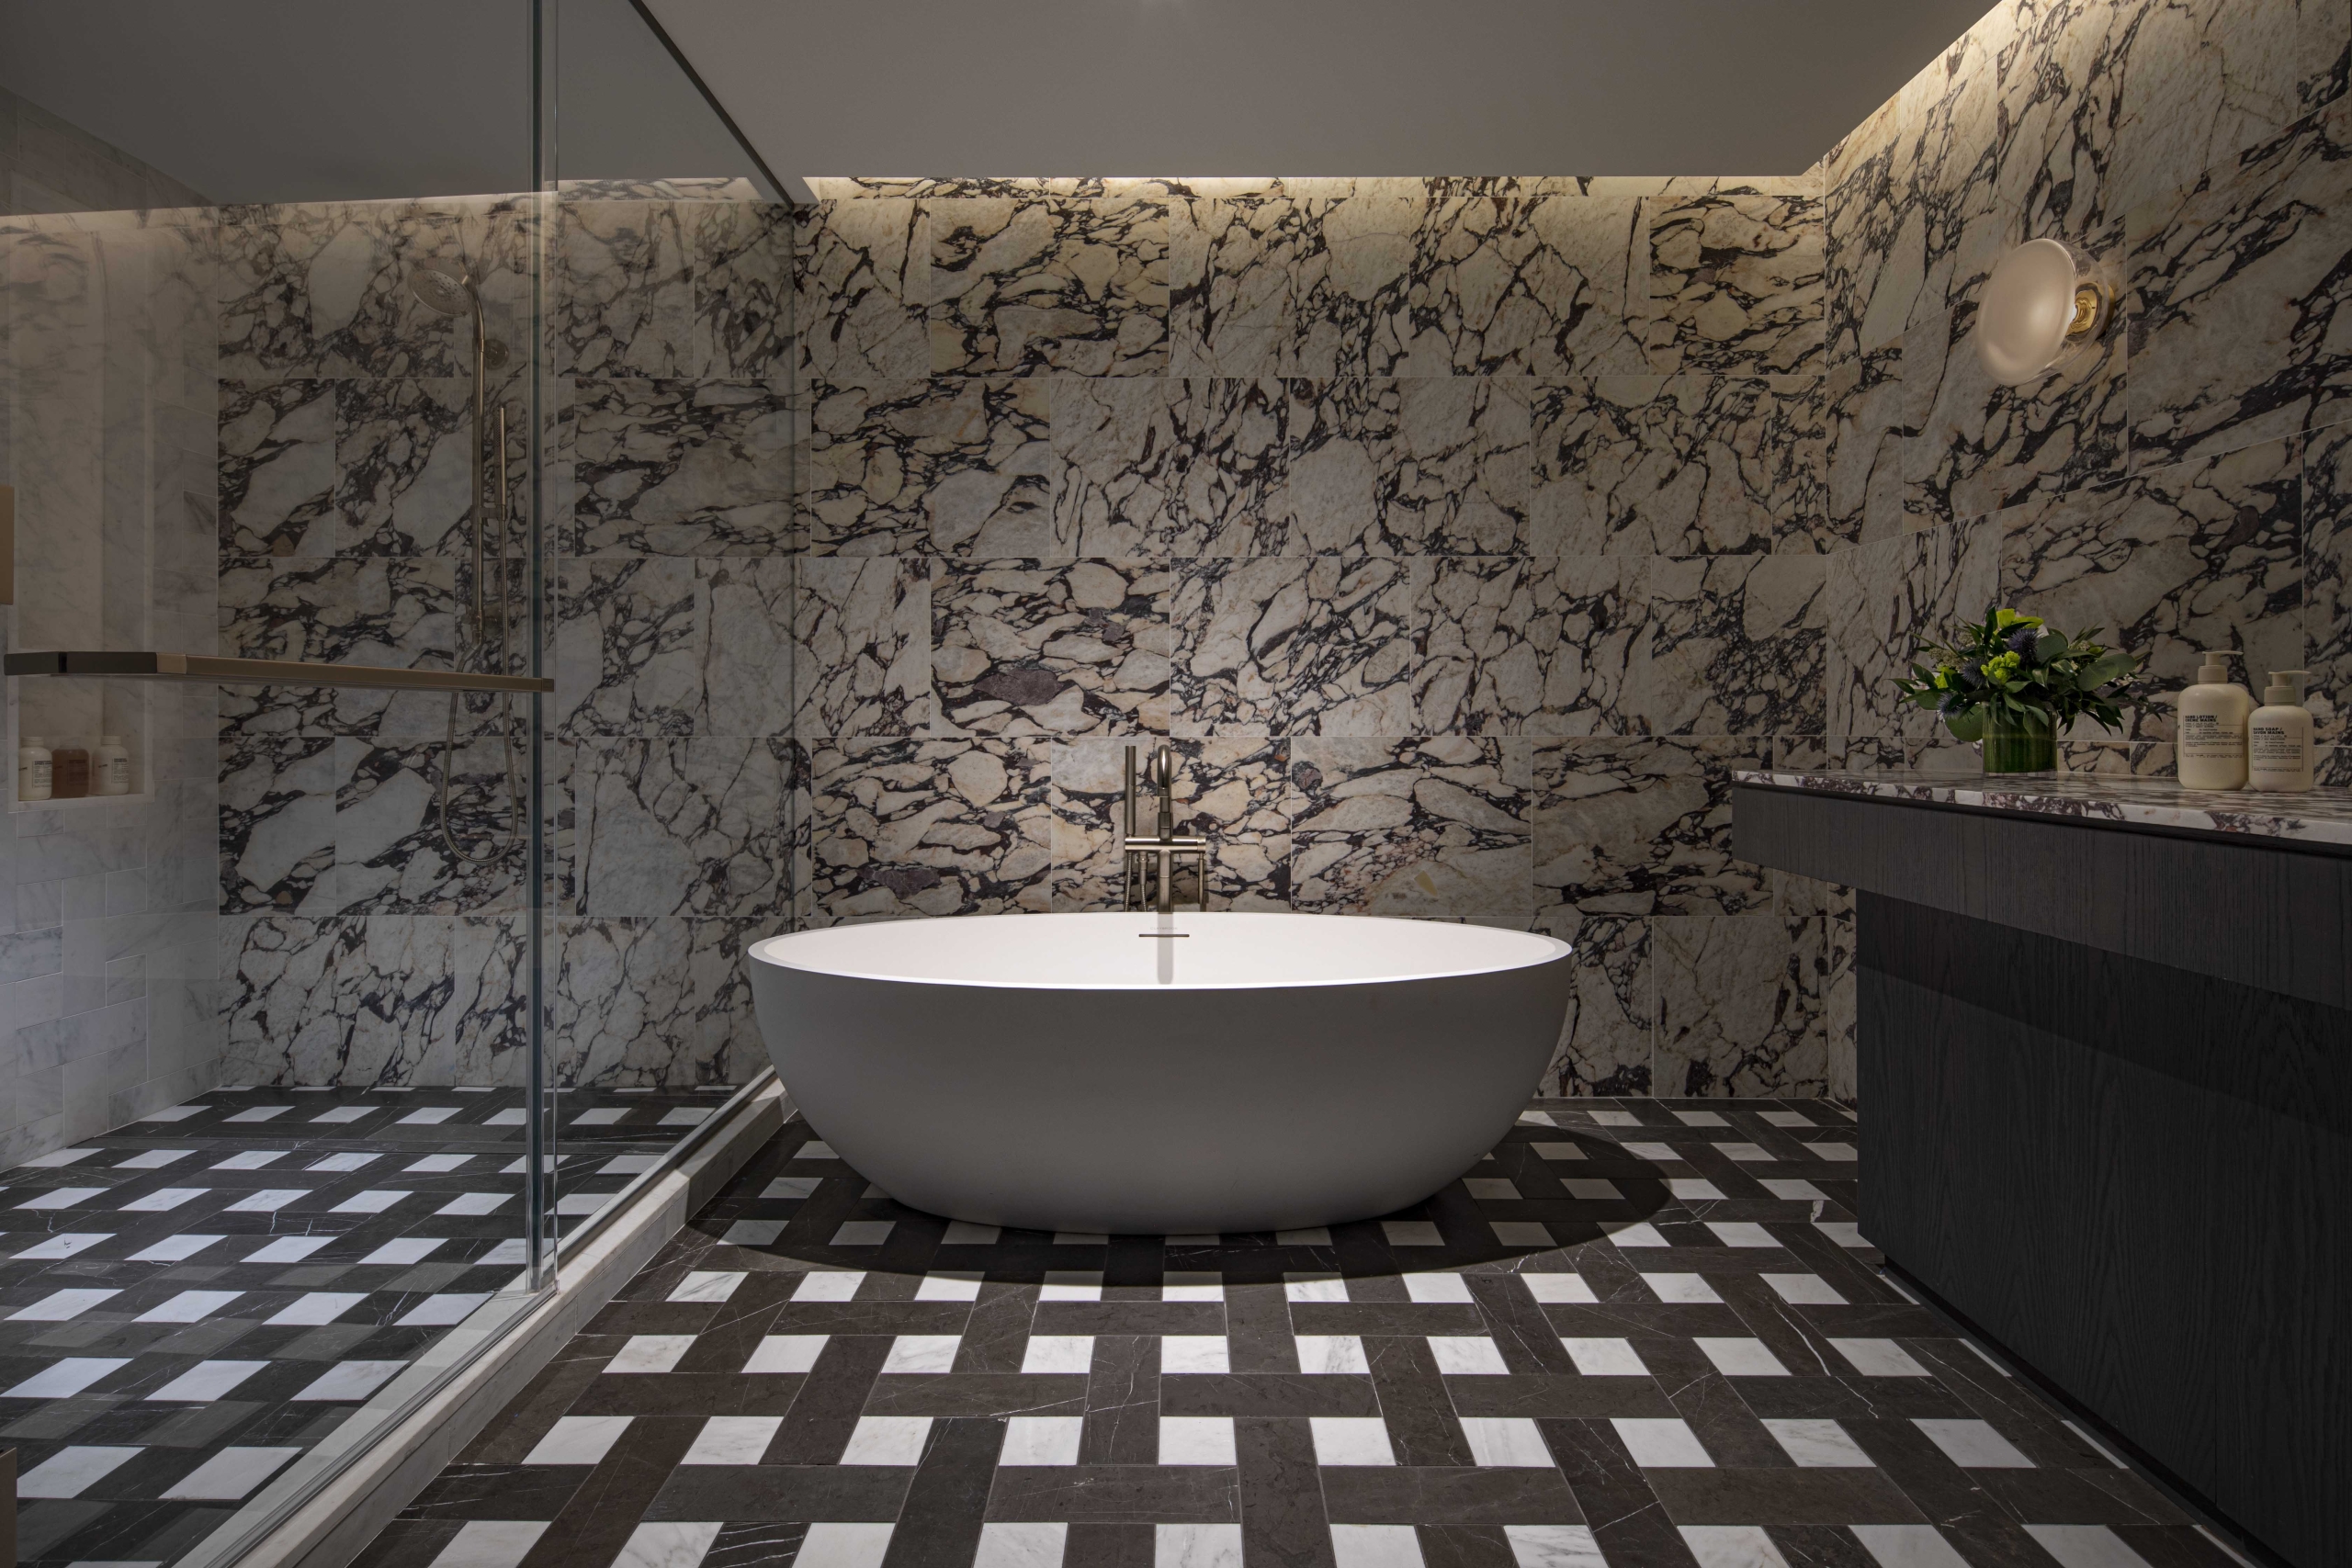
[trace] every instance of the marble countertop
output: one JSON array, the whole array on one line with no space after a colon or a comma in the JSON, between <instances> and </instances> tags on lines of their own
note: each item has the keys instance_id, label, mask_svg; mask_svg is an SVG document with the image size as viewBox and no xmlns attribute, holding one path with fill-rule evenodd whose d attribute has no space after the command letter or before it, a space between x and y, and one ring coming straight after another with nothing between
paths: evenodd
<instances>
[{"instance_id":1,"label":"marble countertop","mask_svg":"<svg viewBox=\"0 0 2352 1568\"><path fill-rule=\"evenodd\" d=\"M1741 783L2197 831L2269 837L2352 847L2352 790L2323 789L2301 795L2187 790L2167 780L2076 775L1996 775L1937 773L1740 771L1734 777Z\"/></svg>"}]
</instances>

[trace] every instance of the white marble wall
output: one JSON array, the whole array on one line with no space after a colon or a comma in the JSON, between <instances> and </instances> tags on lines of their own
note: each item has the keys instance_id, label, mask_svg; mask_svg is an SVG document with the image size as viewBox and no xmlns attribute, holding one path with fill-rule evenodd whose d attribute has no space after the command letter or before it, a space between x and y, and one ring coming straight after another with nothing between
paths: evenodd
<instances>
[{"instance_id":1,"label":"white marble wall","mask_svg":"<svg viewBox=\"0 0 2352 1568\"><path fill-rule=\"evenodd\" d=\"M2342 743L2352 693L2352 604L2346 598L2345 454L2352 448L2352 362L2345 310L2352 260L2352 0L2006 0L1838 145L1825 160L1828 525L1843 553L1832 558L1832 598L1859 607L1831 627L1823 759L1860 766L1915 764L1938 747L1933 716L1897 707L1888 682L1919 640L1992 599L2115 634L2168 690L2191 680L2198 648L2238 648L2255 682L2269 668L2308 667L2324 740ZM2015 243L2044 235L2079 246L2121 293L2117 321L2099 349L2036 388L1991 387L1975 362L1975 298L1992 265ZM2117 740L2070 744L2070 767L2146 773L2171 772L2170 709L2157 707ZM2352 784L2352 750L2338 747L2326 764L2334 781Z\"/></svg>"},{"instance_id":2,"label":"white marble wall","mask_svg":"<svg viewBox=\"0 0 2352 1568\"><path fill-rule=\"evenodd\" d=\"M225 214L219 428L222 642L240 653L443 665L460 654L470 569L469 328L415 306L403 280L421 258L456 257L481 280L492 335L521 346L543 220L548 383L541 489L553 701L548 705L549 1036L555 1081L631 1085L745 1079L762 1065L737 955L742 942L784 924L789 722L763 716L790 682L752 660L741 606L783 602L792 524L793 436L784 356L788 228L737 182L568 187L548 220L525 197L245 209ZM528 889L487 704L465 718L451 818L464 846L507 845L481 864L449 850L436 815L445 701L288 692L233 694L222 707L220 898L231 1077L261 1083L516 1083L526 1066ZM526 408L525 358L493 376L493 397ZM527 506L520 432L513 477Z\"/></svg>"},{"instance_id":3,"label":"white marble wall","mask_svg":"<svg viewBox=\"0 0 2352 1568\"><path fill-rule=\"evenodd\" d=\"M0 612L8 648L153 644L207 651L214 636L213 354L207 235L184 187L22 101L0 93L0 480L17 491L17 606ZM130 737L141 789L132 797L13 808L0 835L0 1164L10 1164L167 1105L216 1081L221 1035L215 974L213 694L209 688L132 688L120 683L9 682L6 749L26 732L91 745L102 728Z\"/></svg>"},{"instance_id":4,"label":"white marble wall","mask_svg":"<svg viewBox=\"0 0 2352 1568\"><path fill-rule=\"evenodd\" d=\"M1581 993L1551 1079L1565 1093L1817 1094L1834 1086L1825 1019L1830 911L1729 855L1727 774L1823 734L1831 529L1821 483L1822 263L1818 184L1783 180L828 181L801 225L798 302L811 439L793 634L808 828L797 904L802 921L1116 906L1112 827L1123 746L1168 739L1182 758L1181 795L1216 844L1216 896L1235 906L1474 919L1556 931L1583 951Z\"/></svg>"}]
</instances>

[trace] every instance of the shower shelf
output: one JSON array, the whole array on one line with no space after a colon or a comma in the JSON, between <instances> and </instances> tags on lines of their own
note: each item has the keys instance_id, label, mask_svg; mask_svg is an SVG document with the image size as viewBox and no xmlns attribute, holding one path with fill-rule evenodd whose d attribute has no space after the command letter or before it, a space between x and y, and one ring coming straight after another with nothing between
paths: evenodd
<instances>
[{"instance_id":1,"label":"shower shelf","mask_svg":"<svg viewBox=\"0 0 2352 1568\"><path fill-rule=\"evenodd\" d=\"M4 660L6 676L94 676L223 684L297 685L440 692L549 694L555 683L548 678L435 670L220 657L143 650L138 651L52 651L8 653Z\"/></svg>"}]
</instances>

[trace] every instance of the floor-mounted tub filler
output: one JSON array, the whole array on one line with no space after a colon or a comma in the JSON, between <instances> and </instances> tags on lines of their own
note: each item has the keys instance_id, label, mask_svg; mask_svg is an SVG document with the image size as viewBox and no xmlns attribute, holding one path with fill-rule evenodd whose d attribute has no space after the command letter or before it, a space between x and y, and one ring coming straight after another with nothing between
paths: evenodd
<instances>
[{"instance_id":1,"label":"floor-mounted tub filler","mask_svg":"<svg viewBox=\"0 0 2352 1568\"><path fill-rule=\"evenodd\" d=\"M797 1105L842 1159L901 1203L953 1219L1035 1229L1159 1235L1293 1229L1384 1215L1419 1201L1466 1169L1501 1138L1535 1090L1554 1049L1574 985L1568 943L1529 932L1411 920L1263 913L975 916L842 927L771 938L749 948L758 1020L772 1057Z\"/></svg>"}]
</instances>

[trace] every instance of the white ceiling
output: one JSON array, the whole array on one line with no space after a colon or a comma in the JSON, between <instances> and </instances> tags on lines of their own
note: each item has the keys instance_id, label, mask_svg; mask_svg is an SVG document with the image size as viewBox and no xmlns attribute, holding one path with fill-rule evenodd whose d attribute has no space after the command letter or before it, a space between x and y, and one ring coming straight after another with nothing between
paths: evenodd
<instances>
[{"instance_id":1,"label":"white ceiling","mask_svg":"<svg viewBox=\"0 0 2352 1568\"><path fill-rule=\"evenodd\" d=\"M652 10L770 165L782 175L1287 175L1795 174L1804 170L1983 15L1990 0L647 0Z\"/></svg>"}]
</instances>

